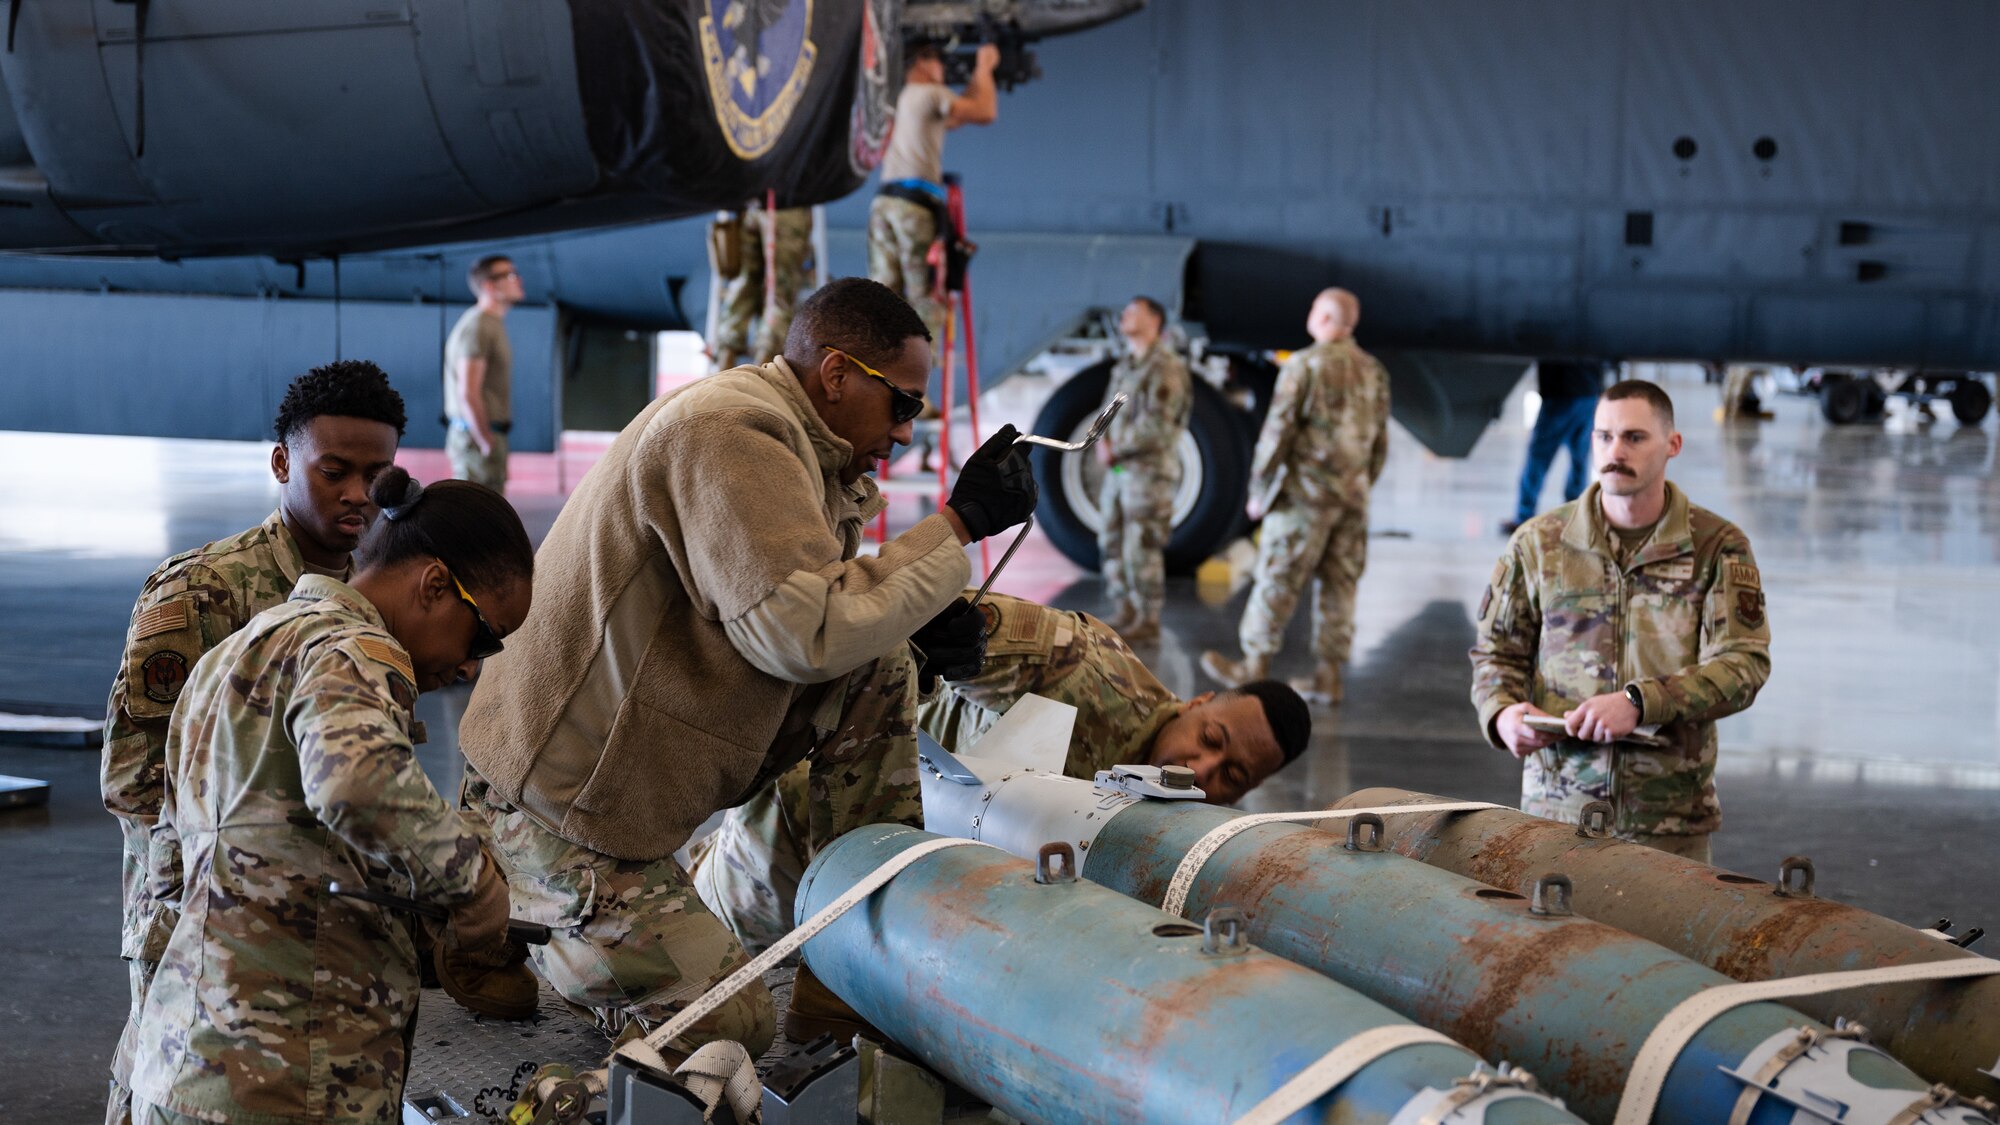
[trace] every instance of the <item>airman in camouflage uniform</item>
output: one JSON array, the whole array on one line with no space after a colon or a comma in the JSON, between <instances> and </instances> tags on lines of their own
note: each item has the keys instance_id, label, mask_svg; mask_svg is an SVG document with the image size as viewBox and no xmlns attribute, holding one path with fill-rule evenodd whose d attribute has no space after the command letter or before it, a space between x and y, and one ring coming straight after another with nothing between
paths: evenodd
<instances>
[{"instance_id":1,"label":"airman in camouflage uniform","mask_svg":"<svg viewBox=\"0 0 2000 1125\"><path fill-rule=\"evenodd\" d=\"M937 43L916 43L906 49L906 73L881 166L881 191L871 203L868 228L869 277L898 292L919 314L941 350L946 308L939 278L947 218L942 153L946 133L966 124L988 125L997 118L997 92L993 74L999 60L999 49L990 43L979 47L973 72L962 94L945 87L943 55Z\"/></svg>"},{"instance_id":2,"label":"airman in camouflage uniform","mask_svg":"<svg viewBox=\"0 0 2000 1125\"><path fill-rule=\"evenodd\" d=\"M1609 526L1602 509L1611 472L1600 466L1600 478L1578 499L1518 528L1498 563L1479 607L1472 698L1488 740L1524 761L1523 811L1572 822L1590 800L1611 802L1617 835L1706 861L1709 835L1721 824L1714 782L1717 749L1715 720L1748 708L1769 675L1769 630L1758 568L1743 532L1664 482L1664 506L1653 527L1624 534ZM1520 712L1570 717L1570 734L1539 738L1508 731ZM1577 713L1631 705L1632 734L1584 727ZM1606 409L1627 384L1619 384L1600 403L1596 435L1600 462L1605 457Z\"/></svg>"},{"instance_id":3,"label":"airman in camouflage uniform","mask_svg":"<svg viewBox=\"0 0 2000 1125\"><path fill-rule=\"evenodd\" d=\"M783 208L768 213L761 203L751 203L741 215L741 265L736 275L728 280L720 297L721 303L713 349L719 371L747 362L761 363L782 352L799 291L807 285L812 269L811 208ZM758 323L753 337L751 329L753 319Z\"/></svg>"},{"instance_id":4,"label":"airman in camouflage uniform","mask_svg":"<svg viewBox=\"0 0 2000 1125\"><path fill-rule=\"evenodd\" d=\"M977 675L951 681L917 706L919 727L948 750L973 746L1023 695L1034 694L1078 708L1064 770L1066 776L1088 779L1116 764L1185 764L1196 771L1198 785L1223 804L1234 801L1300 752L1311 730L1307 708L1282 684L1251 685L1250 694L1204 695L1185 701L1167 689L1117 633L1089 614L1059 610L1005 595L990 594L980 608L991 624L985 663ZM812 853L807 818L819 816L816 785L808 807L808 772L801 766L746 806L731 811L720 828L696 846L694 884L706 904L731 922L746 948L760 951L791 929L795 890ZM915 816L877 817L919 823Z\"/></svg>"},{"instance_id":5,"label":"airman in camouflage uniform","mask_svg":"<svg viewBox=\"0 0 2000 1125\"><path fill-rule=\"evenodd\" d=\"M868 229L869 277L894 289L917 311L941 349L946 312L937 255L942 253L939 225L933 208L905 198L878 195L871 204Z\"/></svg>"},{"instance_id":6,"label":"airman in camouflage uniform","mask_svg":"<svg viewBox=\"0 0 2000 1125\"><path fill-rule=\"evenodd\" d=\"M911 720L916 708L915 667L906 646L848 678L838 728L815 734L816 745L801 762L792 754L782 771L755 785L755 797L726 813L724 828L693 849L695 873L690 877L670 857L648 867L647 884L672 901L671 911L706 917L711 912L738 938L716 957L684 957L685 965L668 957L668 948L681 949L668 922L667 940L655 943L653 934L638 935L644 946L618 941L619 953L604 964L659 962L646 976L660 982L686 981L685 988L651 998L648 1005L605 1003L592 1014L614 1035L633 1014L649 1025L661 1022L746 960L792 929L789 892L781 904L763 889L775 880L792 889L816 851L847 831L872 823L922 823L915 730ZM744 1025L761 1026L765 1042L773 1033L767 1005L758 1014L746 1005L747 992L710 1018L730 1038L753 1042L736 1031ZM711 839L769 839L775 835L796 842L787 852L727 849L720 863L710 861ZM525 818L492 818L502 849L512 847L516 819L527 836L548 837ZM690 1032L691 1043L716 1037L715 1031ZM712 893L710 887L728 883L730 893ZM591 981L579 978L579 993ZM779 863L774 872L762 864Z\"/></svg>"},{"instance_id":7,"label":"airman in camouflage uniform","mask_svg":"<svg viewBox=\"0 0 2000 1125\"><path fill-rule=\"evenodd\" d=\"M705 900L672 855L649 862L617 859L567 841L500 797L468 766L465 802L489 824L508 869L516 916L555 927L561 939L529 951L537 972L609 1036L629 1035L663 1023L731 972L791 928L789 896L780 910L751 894L740 912L735 898ZM914 725L915 667L906 646L847 678L837 729L812 732L813 749L782 778L797 788L781 812L773 783L757 782L758 797L729 813L729 821L767 822L780 817L801 844L789 859L791 887L818 849L853 828L884 822L922 823ZM684 1052L714 1038L732 1039L756 1049L776 1034L769 997L755 987L739 993L671 1045ZM763 884L762 868L739 873L754 886Z\"/></svg>"},{"instance_id":8,"label":"airman in camouflage uniform","mask_svg":"<svg viewBox=\"0 0 2000 1125\"><path fill-rule=\"evenodd\" d=\"M1178 445L1187 428L1192 405L1191 377L1184 362L1160 336L1165 326L1165 310L1149 298L1139 297L1122 311L1120 326L1129 346L1113 367L1104 404L1123 394L1129 401L1113 419L1098 449L1107 469L1099 494L1100 528L1098 540L1107 599L1117 607L1109 624L1133 642L1157 637L1165 583L1164 547L1172 531L1172 504L1183 474Z\"/></svg>"},{"instance_id":9,"label":"airman in camouflage uniform","mask_svg":"<svg viewBox=\"0 0 2000 1125\"><path fill-rule=\"evenodd\" d=\"M123 655L107 706L100 779L104 807L119 819L123 839L121 955L127 960L132 1002L113 1060L107 1122L126 1121L134 1036L154 968L179 917L182 857L179 836L160 816L166 788L165 753L171 717L191 671L202 656L263 611L283 603L310 566L287 517L303 523L321 552L348 550L376 512L365 496L365 482L392 459L404 422L403 405L378 367L364 361L343 361L315 369L289 385L274 425L280 444L274 464L285 495L283 505L256 527L170 558L148 577L132 612Z\"/></svg>"},{"instance_id":10,"label":"airman in camouflage uniform","mask_svg":"<svg viewBox=\"0 0 2000 1125\"><path fill-rule=\"evenodd\" d=\"M1263 519L1254 585L1238 631L1245 658L1237 663L1212 650L1202 656L1203 669L1226 684L1263 677L1306 585L1317 579L1314 630L1315 676L1292 685L1309 698L1335 704L1343 697L1342 670L1351 652L1356 588L1366 564L1369 494L1387 459L1390 398L1388 377L1382 366L1351 339L1359 315L1358 302L1346 290L1330 289L1317 297L1307 323L1316 343L1288 360L1281 370L1254 455L1249 494L1250 516Z\"/></svg>"},{"instance_id":11,"label":"airman in camouflage uniform","mask_svg":"<svg viewBox=\"0 0 2000 1125\"><path fill-rule=\"evenodd\" d=\"M1078 708L1063 772L1069 777L1088 778L1116 764L1150 763L1155 738L1186 707L1183 700L1165 687L1118 633L1090 614L1060 610L1010 596L990 593L983 606L992 622L985 663L978 675L950 682L918 706L918 726L942 746L953 749L973 747L1021 697L1032 693Z\"/></svg>"},{"instance_id":12,"label":"airman in camouflage uniform","mask_svg":"<svg viewBox=\"0 0 2000 1125\"><path fill-rule=\"evenodd\" d=\"M173 826L160 823L169 721L194 665L208 652L265 609L282 604L306 569L299 548L277 511L257 527L169 559L149 577L134 608L123 660L111 693L103 745L101 780L105 807L118 817L123 838L123 922L120 953L127 960L133 1006L113 1064L121 1085L130 1071L131 1040L152 974L180 915L181 845Z\"/></svg>"},{"instance_id":13,"label":"airman in camouflage uniform","mask_svg":"<svg viewBox=\"0 0 2000 1125\"><path fill-rule=\"evenodd\" d=\"M479 838L435 792L415 761L411 740L416 681L407 651L387 632L380 612L352 587L332 578L307 574L287 602L260 615L214 648L189 675L165 751L170 776L164 811L182 842L189 893L146 1000L132 1077L135 1119L143 1121L397 1122L420 983L409 919L376 905L326 894L330 880L450 906L472 900L487 866Z\"/></svg>"}]
</instances>

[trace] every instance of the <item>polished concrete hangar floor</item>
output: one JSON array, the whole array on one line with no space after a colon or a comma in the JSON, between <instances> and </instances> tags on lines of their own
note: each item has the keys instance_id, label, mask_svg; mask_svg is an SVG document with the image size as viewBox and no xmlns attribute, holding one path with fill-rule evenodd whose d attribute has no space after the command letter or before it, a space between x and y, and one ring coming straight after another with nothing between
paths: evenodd
<instances>
[{"instance_id":1,"label":"polished concrete hangar floor","mask_svg":"<svg viewBox=\"0 0 2000 1125\"><path fill-rule=\"evenodd\" d=\"M1754 710L1724 722L1721 789L1726 824L1714 847L1719 864L1770 878L1785 855L1806 854L1818 864L1820 892L1915 924L2000 925L2000 628L2000 482L1995 481L1992 430L1893 416L1884 424L1833 429L1807 400L1778 397L1775 422L1722 427L1710 419L1715 389L1685 378L1670 382L1689 441L1672 474L1695 499L1745 527L1764 571L1774 631L1774 676ZM1400 430L1378 491L1347 705L1318 715L1312 750L1245 802L1258 811L1311 807L1363 786L1397 785L1468 798L1510 801L1517 795L1517 768L1478 739L1466 695L1470 614L1502 542L1493 527L1508 508L1524 442L1520 392L1468 460L1436 460ZM0 703L85 713L101 707L137 584L163 556L255 523L273 504L262 445L0 434ZM94 752L0 742L0 772L52 781L50 805L0 814L0 1108L13 1121L86 1122L101 1112L102 1071L126 1008L125 976L117 957L117 829L96 802ZM1244 594L1172 584L1163 642L1148 655L1167 684L1185 693L1206 689L1195 661L1204 646L1231 645ZM1040 543L1001 579L1002 589L1095 610L1099 586ZM463 696L445 692L422 703L434 740L423 753L435 778L454 770L452 726ZM515 499L540 535L560 500L525 488ZM1303 672L1304 624L1298 621L1280 671Z\"/></svg>"}]
</instances>

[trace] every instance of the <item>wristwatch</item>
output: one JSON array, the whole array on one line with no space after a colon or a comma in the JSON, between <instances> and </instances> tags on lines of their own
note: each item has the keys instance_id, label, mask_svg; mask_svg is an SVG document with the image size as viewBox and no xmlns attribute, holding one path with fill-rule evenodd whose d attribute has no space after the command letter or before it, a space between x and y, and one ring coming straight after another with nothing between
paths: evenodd
<instances>
[{"instance_id":1,"label":"wristwatch","mask_svg":"<svg viewBox=\"0 0 2000 1125\"><path fill-rule=\"evenodd\" d=\"M1639 713L1639 722L1644 723L1644 699L1643 694L1637 683L1627 684L1623 691L1624 695Z\"/></svg>"}]
</instances>

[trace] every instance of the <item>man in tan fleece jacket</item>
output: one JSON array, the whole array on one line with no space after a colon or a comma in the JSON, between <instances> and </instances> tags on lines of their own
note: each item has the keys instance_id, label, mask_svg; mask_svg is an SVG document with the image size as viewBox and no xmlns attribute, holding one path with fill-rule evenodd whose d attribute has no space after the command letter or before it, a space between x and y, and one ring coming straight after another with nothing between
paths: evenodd
<instances>
[{"instance_id":1,"label":"man in tan fleece jacket","mask_svg":"<svg viewBox=\"0 0 2000 1125\"><path fill-rule=\"evenodd\" d=\"M810 761L813 846L868 822L918 818L914 728L918 670L912 647L937 652L925 631L978 615L948 611L970 576L963 545L1024 520L1035 504L1034 482L1009 428L969 459L947 508L886 543L875 557L855 557L864 527L885 505L867 471L910 437L932 360L927 328L899 295L875 282L851 277L828 284L799 308L781 357L715 375L659 398L628 425L566 503L536 558L537 614L487 663L460 729L469 769L463 803L490 824L509 874L514 915L551 925L554 938L532 954L539 974L614 1037L661 1023L747 959L728 928L703 906L673 854L711 813L740 804L801 760ZM673 1046L728 1037L761 1054L775 1033L770 993L755 984Z\"/></svg>"}]
</instances>

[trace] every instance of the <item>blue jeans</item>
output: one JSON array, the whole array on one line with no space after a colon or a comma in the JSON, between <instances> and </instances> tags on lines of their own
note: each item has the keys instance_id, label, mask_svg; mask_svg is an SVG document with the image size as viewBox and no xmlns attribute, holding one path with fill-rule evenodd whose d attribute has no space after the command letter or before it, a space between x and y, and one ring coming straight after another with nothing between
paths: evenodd
<instances>
[{"instance_id":1,"label":"blue jeans","mask_svg":"<svg viewBox=\"0 0 2000 1125\"><path fill-rule=\"evenodd\" d=\"M1589 395L1575 398L1544 400L1531 432L1526 462L1520 475L1515 520L1523 523L1534 515L1545 477L1559 448L1568 448L1569 465L1564 487L1565 501L1576 499L1586 487L1591 455L1591 433L1597 396Z\"/></svg>"}]
</instances>

